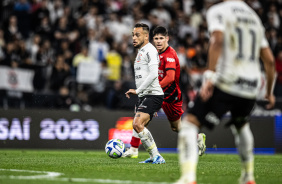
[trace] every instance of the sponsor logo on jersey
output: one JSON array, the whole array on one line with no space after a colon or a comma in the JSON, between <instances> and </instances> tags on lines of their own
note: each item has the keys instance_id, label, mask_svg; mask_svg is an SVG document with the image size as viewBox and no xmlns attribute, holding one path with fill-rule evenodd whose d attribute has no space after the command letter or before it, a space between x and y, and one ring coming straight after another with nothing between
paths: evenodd
<instances>
[{"instance_id":1,"label":"sponsor logo on jersey","mask_svg":"<svg viewBox=\"0 0 282 184\"><path fill-rule=\"evenodd\" d=\"M167 58L167 61L170 62L175 62L175 59L173 58Z\"/></svg>"},{"instance_id":2,"label":"sponsor logo on jersey","mask_svg":"<svg viewBox=\"0 0 282 184\"><path fill-rule=\"evenodd\" d=\"M141 70L141 67L136 67L135 70Z\"/></svg>"},{"instance_id":3,"label":"sponsor logo on jersey","mask_svg":"<svg viewBox=\"0 0 282 184\"><path fill-rule=\"evenodd\" d=\"M137 75L136 74L135 79L141 79L142 77L142 75Z\"/></svg>"}]
</instances>

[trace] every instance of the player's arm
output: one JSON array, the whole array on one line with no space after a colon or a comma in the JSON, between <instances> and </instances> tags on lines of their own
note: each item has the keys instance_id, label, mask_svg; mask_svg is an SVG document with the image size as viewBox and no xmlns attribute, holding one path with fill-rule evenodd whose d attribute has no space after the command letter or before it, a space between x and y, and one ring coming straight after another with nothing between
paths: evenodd
<instances>
[{"instance_id":1,"label":"player's arm","mask_svg":"<svg viewBox=\"0 0 282 184\"><path fill-rule=\"evenodd\" d=\"M223 32L221 31L213 31L211 35L209 48L208 51L208 70L215 71L217 62L221 54L223 46L224 38Z\"/></svg>"},{"instance_id":2,"label":"player's arm","mask_svg":"<svg viewBox=\"0 0 282 184\"><path fill-rule=\"evenodd\" d=\"M175 80L175 70L171 69L170 69L166 71L166 75L160 83L161 87L163 88L167 86Z\"/></svg>"},{"instance_id":3,"label":"player's arm","mask_svg":"<svg viewBox=\"0 0 282 184\"><path fill-rule=\"evenodd\" d=\"M158 62L159 60L157 52L147 52L146 56L144 57L147 57L148 66L149 72L149 74L141 85L137 90L136 88L136 94L138 94L148 88L153 81L157 78L158 78Z\"/></svg>"},{"instance_id":4,"label":"player's arm","mask_svg":"<svg viewBox=\"0 0 282 184\"><path fill-rule=\"evenodd\" d=\"M215 72L218 59L220 56L223 48L224 38L225 25L224 24L224 17L220 12L222 11L218 11L218 7L216 6L212 6L207 12L207 16L206 14L208 25L208 29L211 34L210 41L210 43L208 51L208 70L204 72L204 81L201 88L200 93L200 95L203 101L204 101L208 100L211 96L213 92L213 86L217 79L216 70Z\"/></svg>"},{"instance_id":5,"label":"player's arm","mask_svg":"<svg viewBox=\"0 0 282 184\"><path fill-rule=\"evenodd\" d=\"M266 93L266 98L269 102L269 104L265 107L268 109L273 108L275 104L275 98L273 94L273 90L275 78L276 73L274 59L272 52L269 47L265 48L262 48L260 52L260 56L264 64L265 71L267 80Z\"/></svg>"},{"instance_id":6,"label":"player's arm","mask_svg":"<svg viewBox=\"0 0 282 184\"><path fill-rule=\"evenodd\" d=\"M212 95L213 91L213 86L216 80L216 75L215 71L217 62L221 54L223 47L224 37L223 32L219 31L215 31L211 33L210 44L208 51L208 70L204 72L204 80L200 93L202 100L205 101L209 99Z\"/></svg>"}]
</instances>

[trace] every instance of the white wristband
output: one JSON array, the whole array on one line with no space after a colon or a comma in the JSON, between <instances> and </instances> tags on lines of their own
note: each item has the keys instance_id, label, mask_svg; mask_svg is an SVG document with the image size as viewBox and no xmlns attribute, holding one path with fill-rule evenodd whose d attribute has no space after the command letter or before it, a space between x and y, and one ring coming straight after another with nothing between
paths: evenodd
<instances>
[{"instance_id":1,"label":"white wristband","mask_svg":"<svg viewBox=\"0 0 282 184\"><path fill-rule=\"evenodd\" d=\"M215 72L210 70L206 70L203 74L203 83L207 81L207 80L211 81L211 83L215 84L216 80L216 73Z\"/></svg>"}]
</instances>

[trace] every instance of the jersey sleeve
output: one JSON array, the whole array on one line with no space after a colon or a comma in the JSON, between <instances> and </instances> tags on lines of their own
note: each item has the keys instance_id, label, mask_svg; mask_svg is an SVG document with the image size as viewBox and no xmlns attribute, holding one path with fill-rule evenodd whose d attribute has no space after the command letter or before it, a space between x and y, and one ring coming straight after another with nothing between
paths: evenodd
<instances>
[{"instance_id":1,"label":"jersey sleeve","mask_svg":"<svg viewBox=\"0 0 282 184\"><path fill-rule=\"evenodd\" d=\"M221 31L223 32L225 30L224 17L221 10L220 12L218 6L212 6L207 12L206 18L207 18L208 27L208 31L211 33L215 31Z\"/></svg>"},{"instance_id":2,"label":"jersey sleeve","mask_svg":"<svg viewBox=\"0 0 282 184\"><path fill-rule=\"evenodd\" d=\"M262 48L268 48L269 46L269 44L266 38L265 34L265 30L262 25L262 40L260 46Z\"/></svg>"},{"instance_id":3,"label":"jersey sleeve","mask_svg":"<svg viewBox=\"0 0 282 184\"><path fill-rule=\"evenodd\" d=\"M148 66L154 65L158 65L159 63L159 58L158 53L155 49L155 51L151 50L153 51L149 51L145 54L147 55L145 56L148 63Z\"/></svg>"},{"instance_id":4,"label":"jersey sleeve","mask_svg":"<svg viewBox=\"0 0 282 184\"><path fill-rule=\"evenodd\" d=\"M164 59L165 64L165 68L166 72L168 70L176 70L176 59L174 55L170 53L166 55Z\"/></svg>"}]
</instances>

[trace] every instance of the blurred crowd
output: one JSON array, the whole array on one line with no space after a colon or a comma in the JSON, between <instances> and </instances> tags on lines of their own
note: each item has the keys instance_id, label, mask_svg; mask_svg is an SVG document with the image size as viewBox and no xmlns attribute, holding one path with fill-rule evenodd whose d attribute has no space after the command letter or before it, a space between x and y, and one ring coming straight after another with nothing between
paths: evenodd
<instances>
[{"instance_id":1,"label":"blurred crowd","mask_svg":"<svg viewBox=\"0 0 282 184\"><path fill-rule=\"evenodd\" d=\"M169 44L177 51L181 66L181 74L180 83L185 104L194 97L201 84L202 73L206 68L208 41L209 36L205 16L208 7L220 1L214 0L158 0L154 1L146 0L1 0L0 5L0 67L4 65L13 68L22 68L34 71L33 85L34 89L32 93L28 93L11 90L0 90L0 107L8 108L13 107L26 108L30 107L59 108L70 108L74 110L84 109L89 110L96 106L102 106L112 109L121 109L132 108L133 104L126 100L124 93L130 88L135 88L133 67L136 51L132 46L132 29L135 23L142 22L149 25L151 31L158 25L162 25L168 28L170 36ZM275 88L275 95L282 97L282 0L247 0L246 2L257 12L265 26L267 38L276 58L277 80ZM77 82L78 72L81 63L95 63L99 74L97 82L89 83Z\"/></svg>"}]
</instances>

